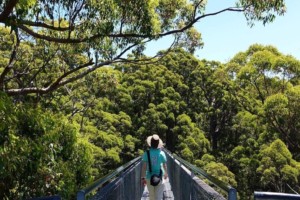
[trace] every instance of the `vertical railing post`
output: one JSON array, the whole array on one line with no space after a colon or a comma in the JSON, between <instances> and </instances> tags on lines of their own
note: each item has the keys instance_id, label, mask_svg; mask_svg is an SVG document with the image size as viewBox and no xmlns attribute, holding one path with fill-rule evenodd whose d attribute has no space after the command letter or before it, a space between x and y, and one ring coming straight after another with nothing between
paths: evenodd
<instances>
[{"instance_id":1,"label":"vertical railing post","mask_svg":"<svg viewBox=\"0 0 300 200\"><path fill-rule=\"evenodd\" d=\"M123 171L122 171L119 178L121 179L120 182L120 187L119 185L120 189L119 189L121 194L120 194L123 200L124 198L125 200L125 195L126 197L125 192L126 192L125 187L125 183L124 185L125 180L124 180L126 173Z\"/></svg>"},{"instance_id":2,"label":"vertical railing post","mask_svg":"<svg viewBox=\"0 0 300 200\"><path fill-rule=\"evenodd\" d=\"M77 192L77 200L85 200L85 191L83 190L81 190Z\"/></svg>"},{"instance_id":3,"label":"vertical railing post","mask_svg":"<svg viewBox=\"0 0 300 200\"><path fill-rule=\"evenodd\" d=\"M228 195L228 200L237 200L237 193L236 189L231 187L229 190Z\"/></svg>"}]
</instances>

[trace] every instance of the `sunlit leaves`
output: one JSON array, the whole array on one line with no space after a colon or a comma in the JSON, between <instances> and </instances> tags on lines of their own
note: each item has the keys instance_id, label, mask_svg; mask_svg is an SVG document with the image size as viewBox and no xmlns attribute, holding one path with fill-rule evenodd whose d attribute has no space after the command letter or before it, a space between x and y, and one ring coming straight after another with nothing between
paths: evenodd
<instances>
[{"instance_id":1,"label":"sunlit leaves","mask_svg":"<svg viewBox=\"0 0 300 200\"><path fill-rule=\"evenodd\" d=\"M282 117L287 117L287 116L289 113L287 108L288 100L283 94L276 94L274 95L269 97L266 101L264 106L265 106L266 111L274 116L282 115Z\"/></svg>"},{"instance_id":2,"label":"sunlit leaves","mask_svg":"<svg viewBox=\"0 0 300 200\"><path fill-rule=\"evenodd\" d=\"M299 86L288 89L287 94L278 94L270 96L266 101L264 107L266 113L269 119L275 130L281 133L281 138L290 145L290 148L299 148L300 137L297 130L299 129L299 121L300 117L299 112L299 103L300 99Z\"/></svg>"},{"instance_id":3,"label":"sunlit leaves","mask_svg":"<svg viewBox=\"0 0 300 200\"><path fill-rule=\"evenodd\" d=\"M38 192L43 193L50 184L51 192L58 191L68 198L72 195L77 183L84 184L105 174L138 155L146 148L145 140L148 135L158 133L165 143L165 147L178 154L187 160L205 169L209 173L232 185L237 185L241 198L249 199L255 189L282 191L288 191L285 183L291 183L295 185L299 184L299 147L291 144L299 144L299 110L298 61L289 56L284 56L271 46L253 45L245 52L238 53L227 65L213 61L200 60L181 49L177 49L151 63L138 64L131 62L105 67L92 72L79 81L71 83L51 94L35 98L31 96L15 98L16 102L10 101L7 96L2 95L0 102L0 121L1 143L6 145L1 151L5 162L0 163L0 169L7 168L7 163L11 164L11 173L24 162L27 168L16 174L29 184L46 177ZM55 79L60 71L71 69L85 62L94 55L82 54L87 46L80 44L74 49L67 45L61 45L58 49L39 40L37 46L30 43L21 43L16 66L19 73L26 69L36 72L41 69L41 81L35 81L39 84L46 84L48 79ZM5 34L1 42L5 45L14 39ZM21 187L14 186L13 195L28 186ZM11 49L2 51L6 58L5 63L9 57ZM38 168L37 176L31 175L26 179L28 173ZM109 41L98 46L107 45L104 49L109 51L110 45ZM17 102L31 102L31 106L26 107ZM11 180L12 174L3 174ZM22 76L21 80L29 81ZM129 59L135 59L132 54Z\"/></svg>"},{"instance_id":4,"label":"sunlit leaves","mask_svg":"<svg viewBox=\"0 0 300 200\"><path fill-rule=\"evenodd\" d=\"M249 6L246 10L245 15L250 25L253 25L253 21L257 20L262 21L264 25L267 23L272 22L275 18L276 15L282 15L286 12L286 8L284 2L284 0L267 0L269 1L261 0L254 1L252 0L240 0L239 3L243 6Z\"/></svg>"},{"instance_id":5,"label":"sunlit leaves","mask_svg":"<svg viewBox=\"0 0 300 200\"><path fill-rule=\"evenodd\" d=\"M278 57L275 62L273 66L274 71L278 74L278 76L284 80L288 80L289 81L295 85L299 85L300 69L300 61L296 60L294 57L290 56L286 56L282 55L283 56Z\"/></svg>"},{"instance_id":6,"label":"sunlit leaves","mask_svg":"<svg viewBox=\"0 0 300 200\"><path fill-rule=\"evenodd\" d=\"M292 159L292 155L291 154L285 145L281 140L277 139L272 143L268 146L266 146L261 150L260 154L261 158L261 162L257 172L262 174L261 180L263 185L268 185L269 188L280 192L284 192L288 190L286 183L293 185L298 183L298 177L300 172L299 166L296 161Z\"/></svg>"},{"instance_id":7,"label":"sunlit leaves","mask_svg":"<svg viewBox=\"0 0 300 200\"><path fill-rule=\"evenodd\" d=\"M204 44L202 41L201 35L196 29L192 27L193 28L191 28L185 32L186 33L182 35L178 46L184 48L189 52L193 54L197 48L202 48Z\"/></svg>"},{"instance_id":8,"label":"sunlit leaves","mask_svg":"<svg viewBox=\"0 0 300 200\"><path fill-rule=\"evenodd\" d=\"M298 73L296 69L299 68L297 60L290 56L283 55L274 47L255 44L249 47L247 51L238 53L227 65L227 72L233 79L235 97L240 106L238 114L234 118L232 129L239 138L239 142L240 146L236 146L232 151L228 159L234 162L228 162L236 175L242 189L241 195L247 197L251 194L251 190L255 190L255 184L259 181L256 176L255 170L260 173L259 177L262 184L260 187L265 190L280 191L289 191L285 181L288 179L292 182L295 181L296 173L294 167L284 166L283 164L278 170L278 165L273 163L280 163L285 162L284 156L274 156L274 158L265 155L259 154L259 147L264 144L268 143L280 138L293 154L294 158L298 159L299 155L298 151L299 147L299 133L298 104L294 102L299 101L298 96ZM280 149L279 146L271 145L275 149ZM288 157L289 153L285 152Z\"/></svg>"},{"instance_id":9,"label":"sunlit leaves","mask_svg":"<svg viewBox=\"0 0 300 200\"><path fill-rule=\"evenodd\" d=\"M22 14L22 13L27 11L31 9L30 8L37 3L37 0L19 0L17 6L17 10L18 14Z\"/></svg>"},{"instance_id":10,"label":"sunlit leaves","mask_svg":"<svg viewBox=\"0 0 300 200\"><path fill-rule=\"evenodd\" d=\"M234 187L236 187L237 183L235 179L235 176L224 164L215 162L209 162L208 164L204 166L204 170L209 174L224 182L225 183L226 183L233 186Z\"/></svg>"},{"instance_id":11,"label":"sunlit leaves","mask_svg":"<svg viewBox=\"0 0 300 200\"><path fill-rule=\"evenodd\" d=\"M0 164L0 181L0 193L2 198L15 199L25 199L40 196L44 196L45 193L52 194L60 193L65 198L72 199L79 186L81 187L89 182L91 177L92 172L91 167L94 161L90 146L86 143L77 141L77 127L70 124L64 116L46 111L42 112L42 108L32 108L19 103L13 112L15 116L14 120L8 123L5 128L7 131L6 137L1 140L2 144L0 148L0 153L1 157ZM4 118L10 119L10 114L4 112ZM0 102L9 105L9 102L5 102L2 98ZM2 120L0 124L6 123ZM78 181L79 185L75 184Z\"/></svg>"},{"instance_id":12,"label":"sunlit leaves","mask_svg":"<svg viewBox=\"0 0 300 200\"><path fill-rule=\"evenodd\" d=\"M198 158L209 151L210 147L210 143L209 143L208 139L206 139L203 133L195 125L191 120L189 116L183 114L177 117L177 124L173 129L174 133L179 136L178 137L178 150L183 158L191 161L195 158Z\"/></svg>"}]
</instances>

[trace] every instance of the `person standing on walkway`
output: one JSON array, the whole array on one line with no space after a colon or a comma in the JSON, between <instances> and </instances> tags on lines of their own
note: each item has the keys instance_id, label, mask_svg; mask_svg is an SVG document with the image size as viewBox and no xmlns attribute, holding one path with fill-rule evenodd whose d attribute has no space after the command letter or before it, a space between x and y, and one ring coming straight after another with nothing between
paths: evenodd
<instances>
[{"instance_id":1,"label":"person standing on walkway","mask_svg":"<svg viewBox=\"0 0 300 200\"><path fill-rule=\"evenodd\" d=\"M150 200L162 200L165 187L164 183L165 181L168 177L167 171L167 167L166 163L167 161L165 153L161 150L163 143L162 141L157 134L148 137L146 141L150 148L150 149L145 152L142 157L142 170L141 174L142 184L147 186L149 192L149 196ZM160 177L160 181L157 186L153 186L153 180L151 184L151 177L154 175L158 175ZM149 163L149 159L147 158L150 158L150 163ZM151 164L150 168L148 164ZM149 151L149 155L148 153L147 151Z\"/></svg>"}]
</instances>

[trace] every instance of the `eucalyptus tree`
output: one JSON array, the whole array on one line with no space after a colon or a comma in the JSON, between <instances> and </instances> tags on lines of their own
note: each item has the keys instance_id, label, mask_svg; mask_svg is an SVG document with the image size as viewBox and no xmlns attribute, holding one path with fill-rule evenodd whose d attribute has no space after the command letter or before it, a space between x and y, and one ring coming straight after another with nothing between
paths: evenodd
<instances>
[{"instance_id":1,"label":"eucalyptus tree","mask_svg":"<svg viewBox=\"0 0 300 200\"><path fill-rule=\"evenodd\" d=\"M193 26L204 18L226 12L243 12L251 25L256 21L261 21L265 24L274 20L275 15L282 15L285 11L284 0L273 0L269 1L259 0L238 0L234 6L210 13L205 12L206 0L195 0L191 1L183 0L151 0L147 1L141 0L105 0L101 1L89 0L72 0L68 1L58 0L1 0L0 5L0 23L9 29L10 39L6 46L5 62L1 62L0 71L0 90L10 95L28 94L32 93L43 94L51 92L62 86L79 79L103 66L119 62L128 62L125 58L126 53L133 51L140 55L147 43L173 34L175 44L182 46L192 52L198 47L202 45L200 33L195 30ZM25 55L22 51L22 44L28 45L30 49L39 44L42 48L35 53L29 52ZM16 69L22 60L22 54L26 59L22 68ZM4 40L1 39L1 49ZM80 55L81 59L76 59ZM42 75L45 72L47 76Z\"/></svg>"},{"instance_id":2,"label":"eucalyptus tree","mask_svg":"<svg viewBox=\"0 0 300 200\"><path fill-rule=\"evenodd\" d=\"M59 194L66 199L74 199L77 190L87 185L93 178L93 168L94 158L91 153L96 149L86 140L77 137L79 133L76 125L69 122L63 114L54 114L53 112L44 110L39 107L33 108L27 105L20 105L16 106L6 94L0 93L0 160L0 199L27 199L39 196Z\"/></svg>"},{"instance_id":3,"label":"eucalyptus tree","mask_svg":"<svg viewBox=\"0 0 300 200\"><path fill-rule=\"evenodd\" d=\"M251 131L259 131L259 127L261 126L257 126L255 116L249 116L248 113L239 113L239 118L247 118L240 121L235 124L236 128L240 129L241 127L246 133L239 138L239 143L230 153L225 159L223 158L225 164L235 175L237 182L238 182L237 189L241 198L244 199L252 199L253 191L258 189L257 183L260 181L260 177L257 175L256 170L260 163L258 154L260 145L257 141L258 136L256 137L246 132ZM241 123L239 128L238 125L239 122ZM232 131L237 131L236 129Z\"/></svg>"},{"instance_id":4,"label":"eucalyptus tree","mask_svg":"<svg viewBox=\"0 0 300 200\"><path fill-rule=\"evenodd\" d=\"M182 81L185 85L185 87L177 90L186 105L186 112L197 125L201 129L205 132L207 137L210 139L213 149L217 151L223 149L221 150L229 149L228 146L235 146L229 134L232 118L236 113L236 106L235 99L232 97L231 90L233 90L231 78L228 75L222 64L214 61L198 60L191 54L181 49L176 49L164 57L160 62L166 66L169 70L179 75Z\"/></svg>"},{"instance_id":5,"label":"eucalyptus tree","mask_svg":"<svg viewBox=\"0 0 300 200\"><path fill-rule=\"evenodd\" d=\"M227 69L231 74L236 83L235 85L240 94L236 94L242 107L250 112L258 114L259 110L252 110L251 107L255 107L263 104L268 96L278 93L283 92L289 88L290 84L294 83L298 84L299 74L300 62L291 56L286 56L282 54L274 47L255 44L249 47L248 51L238 53L227 65ZM256 100L247 99L246 93L252 93L249 97Z\"/></svg>"},{"instance_id":6,"label":"eucalyptus tree","mask_svg":"<svg viewBox=\"0 0 300 200\"><path fill-rule=\"evenodd\" d=\"M124 108L124 112L131 116L133 127L133 129L138 131L131 133L138 138L145 139L149 134L158 133L166 142L166 146L172 150L173 150L176 142L172 133L172 129L175 125L175 119L180 113L184 111L186 105L178 91L179 91L186 87L179 75L167 69L161 62L163 60L159 60L154 64L145 64L139 65L133 64L119 65L115 68L123 71L123 75L121 83L121 87L126 89L129 96L128 101L120 104L119 105Z\"/></svg>"},{"instance_id":7,"label":"eucalyptus tree","mask_svg":"<svg viewBox=\"0 0 300 200\"><path fill-rule=\"evenodd\" d=\"M280 138L286 143L288 147L295 157L295 158L299 159L300 157L299 149L300 150L299 142L300 144L300 122L299 124L300 114L299 110L300 106L300 85L289 89L284 93L275 94L267 98L264 106L264 110L266 114L269 128L272 132L278 133Z\"/></svg>"},{"instance_id":8,"label":"eucalyptus tree","mask_svg":"<svg viewBox=\"0 0 300 200\"><path fill-rule=\"evenodd\" d=\"M192 116L198 115L198 122L203 129L207 133L207 137L211 140L213 150L225 152L233 148L236 144L236 140L230 129L233 118L236 114L238 109L232 92L233 88L232 80L228 75L223 65L218 62L202 60L191 74L191 80L190 84L192 88L192 104L191 108L193 108L195 113Z\"/></svg>"},{"instance_id":9,"label":"eucalyptus tree","mask_svg":"<svg viewBox=\"0 0 300 200\"><path fill-rule=\"evenodd\" d=\"M210 151L210 144L209 140L205 137L204 133L198 128L196 124L192 122L190 117L186 114L182 114L177 117L176 121L177 121L176 125L173 129L174 135L179 138L175 149L179 154L181 157L191 162L195 159L198 159L202 157L202 156Z\"/></svg>"},{"instance_id":10,"label":"eucalyptus tree","mask_svg":"<svg viewBox=\"0 0 300 200\"><path fill-rule=\"evenodd\" d=\"M72 123L78 124L81 137L87 138L90 142L97 150L94 155L97 159L94 164L102 175L108 170L112 168L116 168L119 164L124 162L136 155L135 146L137 142L136 138L132 136L132 124L131 117L122 110L131 101L127 91L120 83L121 81L121 72L110 68L102 68L89 74L79 81L69 84L64 90L60 89L48 96L51 98L44 98L40 101L42 105L57 112L62 112L67 116ZM130 137L132 141L128 141Z\"/></svg>"},{"instance_id":11,"label":"eucalyptus tree","mask_svg":"<svg viewBox=\"0 0 300 200\"><path fill-rule=\"evenodd\" d=\"M272 177L270 174L276 164L270 164L262 158L267 155L262 155L262 146L266 147L271 143L272 148L281 147L282 140L285 144L284 145L296 160L299 158L299 127L298 118L299 96L299 77L298 72L300 68L299 61L291 56L283 55L275 47L255 44L249 47L247 51L238 53L231 61L226 64L226 70L233 83L233 96L236 100L238 112L233 118L233 126L230 128L235 137L236 146L225 160L226 165L234 172L239 183L240 195L246 199L258 188L272 189L274 191L281 191L280 187L270 185L279 183L280 177L286 180L281 174L279 178L275 177L278 172ZM286 173L295 173L290 168L286 168ZM256 182L264 182L264 185L256 186ZM264 172L264 166L271 166ZM284 185L285 192L288 186ZM272 143L277 140L276 145ZM275 169L276 172L282 169ZM282 139L279 143L277 139Z\"/></svg>"},{"instance_id":12,"label":"eucalyptus tree","mask_svg":"<svg viewBox=\"0 0 300 200\"><path fill-rule=\"evenodd\" d=\"M253 45L245 52L237 54L227 65L229 71L234 74L234 86L237 89L233 90L237 101L243 110L252 114L253 115L257 116L259 124L264 125L265 129L261 131L260 137L263 143L267 141L269 142L277 138L279 133L279 137L288 144L289 147L293 152L300 147L297 144L298 138L297 133L299 129L297 123L290 123L289 120L297 119L298 113L291 111L297 107L297 103L293 103L298 99L298 89L300 62L291 56L286 56L282 54L275 48L271 46Z\"/></svg>"},{"instance_id":13,"label":"eucalyptus tree","mask_svg":"<svg viewBox=\"0 0 300 200\"><path fill-rule=\"evenodd\" d=\"M237 183L235 179L235 176L224 164L220 163L217 162L215 157L211 155L207 154L204 154L201 159L202 160L197 160L196 163L199 167L203 168L207 173L229 185L234 186L232 187L237 187ZM220 190L219 189L220 193L224 193L224 191Z\"/></svg>"},{"instance_id":14,"label":"eucalyptus tree","mask_svg":"<svg viewBox=\"0 0 300 200\"><path fill-rule=\"evenodd\" d=\"M260 157L261 159L259 167L256 170L258 174L261 174L260 182L261 186L268 190L282 192L300 192L299 182L300 168L300 163L293 159L292 155L289 151L284 143L279 139L277 139L269 145L264 145L260 151Z\"/></svg>"}]
</instances>

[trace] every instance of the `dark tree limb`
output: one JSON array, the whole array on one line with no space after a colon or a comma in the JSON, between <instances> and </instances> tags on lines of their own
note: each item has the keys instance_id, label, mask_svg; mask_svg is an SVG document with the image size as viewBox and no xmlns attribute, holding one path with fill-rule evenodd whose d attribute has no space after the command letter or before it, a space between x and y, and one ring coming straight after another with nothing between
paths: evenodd
<instances>
[{"instance_id":1,"label":"dark tree limb","mask_svg":"<svg viewBox=\"0 0 300 200\"><path fill-rule=\"evenodd\" d=\"M74 39L68 38L61 38L53 37L41 34L34 31L23 24L16 24L16 27L17 26L28 34L36 38L41 39L52 42L63 43L79 43L91 41L95 39L103 37L118 38L158 38L183 32L190 28L201 19L210 16L218 15L219 14L228 11L242 12L246 10L243 8L234 8L230 7L213 13L205 14L195 18L192 20L185 26L183 28L165 32L166 33L161 33L157 35L145 34L129 33L129 34L118 32L120 33L102 34L96 34L92 36L79 39L75 38ZM62 29L60 30L64 30L66 29Z\"/></svg>"},{"instance_id":2,"label":"dark tree limb","mask_svg":"<svg viewBox=\"0 0 300 200\"><path fill-rule=\"evenodd\" d=\"M98 64L95 64L91 59L89 62L77 67L67 72L66 72L58 78L47 87L40 88L38 87L30 87L14 89L8 89L5 91L8 95L13 96L20 95L24 95L32 93L40 94L44 94L49 93L55 90L60 87L72 82L73 82L82 78L88 74L103 66L110 65L114 63L121 62L127 62L125 61L121 61L120 58L128 51L134 47L138 45L139 44L133 44L125 49L117 55L114 59L105 61ZM86 70L74 76L70 76L73 74L85 68L86 68Z\"/></svg>"},{"instance_id":3,"label":"dark tree limb","mask_svg":"<svg viewBox=\"0 0 300 200\"><path fill-rule=\"evenodd\" d=\"M7 20L9 16L12 12L14 8L18 2L18 0L9 0L7 4L3 11L0 15L0 22L3 22Z\"/></svg>"}]
</instances>

